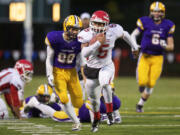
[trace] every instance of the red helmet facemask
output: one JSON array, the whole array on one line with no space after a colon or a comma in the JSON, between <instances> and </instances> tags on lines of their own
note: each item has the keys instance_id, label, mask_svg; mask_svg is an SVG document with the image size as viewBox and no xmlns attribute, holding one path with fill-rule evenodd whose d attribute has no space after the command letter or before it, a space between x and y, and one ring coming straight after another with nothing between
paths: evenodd
<instances>
[{"instance_id":1,"label":"red helmet facemask","mask_svg":"<svg viewBox=\"0 0 180 135\"><path fill-rule=\"evenodd\" d=\"M91 18L90 21L90 26L91 30L97 34L98 33L105 33L107 29L108 24L109 26L109 20L110 22L109 15L104 11L100 10L98 11L97 11L93 13ZM95 23L100 23L105 25L102 26L95 26L94 22Z\"/></svg>"},{"instance_id":2,"label":"red helmet facemask","mask_svg":"<svg viewBox=\"0 0 180 135\"><path fill-rule=\"evenodd\" d=\"M33 67L31 63L31 62L28 61L24 59L20 60L19 59L16 63L14 68L18 71L20 75L22 80L27 83L31 81L32 79L33 71Z\"/></svg>"}]
</instances>

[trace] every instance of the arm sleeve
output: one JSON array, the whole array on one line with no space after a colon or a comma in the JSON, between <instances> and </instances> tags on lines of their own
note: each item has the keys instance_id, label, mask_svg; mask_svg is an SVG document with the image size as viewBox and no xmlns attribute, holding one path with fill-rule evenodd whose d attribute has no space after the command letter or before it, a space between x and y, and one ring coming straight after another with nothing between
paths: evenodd
<instances>
[{"instance_id":1,"label":"arm sleeve","mask_svg":"<svg viewBox=\"0 0 180 135\"><path fill-rule=\"evenodd\" d=\"M123 39L131 46L132 50L138 50L139 47L138 46L134 40L132 40L132 39L128 32L127 31L123 31Z\"/></svg>"},{"instance_id":2,"label":"arm sleeve","mask_svg":"<svg viewBox=\"0 0 180 135\"><path fill-rule=\"evenodd\" d=\"M137 36L141 35L140 34L140 32L138 28L137 28L132 32L131 36L132 40L137 44L137 39L136 41Z\"/></svg>"},{"instance_id":3,"label":"arm sleeve","mask_svg":"<svg viewBox=\"0 0 180 135\"><path fill-rule=\"evenodd\" d=\"M46 64L46 75L48 76L53 74L53 64L54 50L49 46L47 46L47 51Z\"/></svg>"},{"instance_id":4,"label":"arm sleeve","mask_svg":"<svg viewBox=\"0 0 180 135\"><path fill-rule=\"evenodd\" d=\"M122 26L121 26L118 24L110 24L109 27L113 32L116 36L116 38L122 38L123 34L123 30Z\"/></svg>"},{"instance_id":5,"label":"arm sleeve","mask_svg":"<svg viewBox=\"0 0 180 135\"><path fill-rule=\"evenodd\" d=\"M100 46L102 44L98 41L95 42L95 43L87 47L83 47L82 50L82 56L86 57L86 58L90 56L91 54L95 53L95 52Z\"/></svg>"}]
</instances>

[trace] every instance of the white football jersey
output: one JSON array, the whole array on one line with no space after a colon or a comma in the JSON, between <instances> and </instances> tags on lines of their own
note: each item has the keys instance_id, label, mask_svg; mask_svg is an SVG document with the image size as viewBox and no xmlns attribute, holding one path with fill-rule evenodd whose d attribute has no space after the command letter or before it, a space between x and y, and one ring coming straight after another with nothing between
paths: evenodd
<instances>
[{"instance_id":1,"label":"white football jersey","mask_svg":"<svg viewBox=\"0 0 180 135\"><path fill-rule=\"evenodd\" d=\"M22 96L25 96L21 93L24 93L21 91L24 90L24 86L25 84L23 80L21 78L17 70L13 68L9 68L2 70L0 73L0 94L5 92L9 92L10 88L10 86L11 84L15 86L18 90L18 92L19 90L21 94L19 94L19 92L18 93L19 97L20 96L19 98L21 99L23 98Z\"/></svg>"},{"instance_id":2,"label":"white football jersey","mask_svg":"<svg viewBox=\"0 0 180 135\"><path fill-rule=\"evenodd\" d=\"M121 38L123 35L123 29L120 25L116 24L110 24L107 29L106 34L106 42L97 49L94 54L92 54L88 57L86 62L88 67L97 68L101 68L112 63L112 50L114 47L114 46L116 39ZM91 28L86 28L88 29L85 29L78 34L78 38L79 42L84 43L89 43L91 39L95 36L94 32L89 29Z\"/></svg>"}]
</instances>

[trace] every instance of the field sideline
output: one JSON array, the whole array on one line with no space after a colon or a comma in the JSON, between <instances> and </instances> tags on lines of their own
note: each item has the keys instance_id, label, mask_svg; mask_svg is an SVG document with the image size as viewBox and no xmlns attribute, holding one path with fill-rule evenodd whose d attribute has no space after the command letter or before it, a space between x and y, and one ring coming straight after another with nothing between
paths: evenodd
<instances>
[{"instance_id":1,"label":"field sideline","mask_svg":"<svg viewBox=\"0 0 180 135\"><path fill-rule=\"evenodd\" d=\"M118 125L117 124L110 127L105 124L107 123L102 123L100 126L99 132L94 134L99 135L110 135L108 134L115 135L180 135L180 78L162 78L158 81L153 93L149 101L145 105L144 109L145 113L140 114L135 112L135 105L139 99L140 95L138 91L137 84L135 78L131 77L123 77L115 79L116 94L120 97L122 104L121 109L120 107L120 112L122 116L122 123ZM59 123L54 121L50 119L45 119L35 118L33 119L28 119L21 121L12 119L6 120L0 120L0 135L47 135L88 135L92 134L90 131L90 123L83 123L82 131L74 132L71 131L71 127L72 123ZM34 95L36 90L39 85L46 82L46 78L41 76L37 77L35 76L32 82L26 86L25 91L25 97L32 95Z\"/></svg>"}]
</instances>

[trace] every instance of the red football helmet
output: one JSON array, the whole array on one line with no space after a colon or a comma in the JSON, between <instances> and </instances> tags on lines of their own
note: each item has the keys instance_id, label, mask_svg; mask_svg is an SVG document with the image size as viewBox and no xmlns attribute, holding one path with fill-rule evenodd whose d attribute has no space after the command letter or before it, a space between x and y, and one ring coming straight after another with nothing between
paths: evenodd
<instances>
[{"instance_id":1,"label":"red football helmet","mask_svg":"<svg viewBox=\"0 0 180 135\"><path fill-rule=\"evenodd\" d=\"M22 80L27 83L28 81L29 83L32 79L33 69L32 63L24 59L20 59L22 60L18 60L16 63L14 68L18 71L20 75Z\"/></svg>"},{"instance_id":2,"label":"red football helmet","mask_svg":"<svg viewBox=\"0 0 180 135\"><path fill-rule=\"evenodd\" d=\"M90 20L90 26L91 30L95 32L96 33L105 33L107 29L107 25L108 26L110 21L109 16L105 11L99 10L97 11L95 11L92 15L92 16ZM95 23L104 24L100 26L95 25Z\"/></svg>"}]
</instances>

